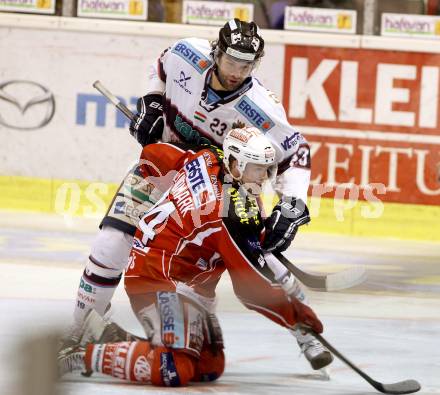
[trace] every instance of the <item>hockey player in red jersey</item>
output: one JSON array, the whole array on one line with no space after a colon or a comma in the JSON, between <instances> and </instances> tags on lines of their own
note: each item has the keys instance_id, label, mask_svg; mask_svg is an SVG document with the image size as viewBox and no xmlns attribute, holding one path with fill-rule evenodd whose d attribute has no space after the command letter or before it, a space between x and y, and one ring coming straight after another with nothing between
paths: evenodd
<instances>
[{"instance_id":1,"label":"hockey player in red jersey","mask_svg":"<svg viewBox=\"0 0 440 395\"><path fill-rule=\"evenodd\" d=\"M262 314L277 324L293 331L297 324L307 325L320 334L323 330L322 324L313 311L294 296L294 278L273 256L264 252L261 246L264 236L264 226L255 196L260 190L262 183L276 174L275 150L269 140L254 127L230 130L224 141L224 158L222 151L212 146L193 150L173 144L161 143L145 146L141 171L147 177L155 173L154 164L165 161L178 169L170 188L142 218L135 236L125 277L125 285L132 307L146 334L146 339L119 343L83 344L87 339L86 333L94 333L94 340L98 340L111 324L99 323L102 318L93 311L82 328L82 345L59 355L61 373L77 370L89 372L96 371L126 380L150 383L159 386L182 386L191 381L213 381L222 374L224 367L223 343L220 328L214 312L215 288L223 272L227 270L231 278L235 294L245 306ZM332 358L329 352L323 365L327 365Z\"/></svg>"},{"instance_id":2,"label":"hockey player in red jersey","mask_svg":"<svg viewBox=\"0 0 440 395\"><path fill-rule=\"evenodd\" d=\"M142 146L158 141L188 143L198 145L208 143L221 147L226 132L236 125L252 125L265 134L274 147L278 171L275 188L280 198L272 213L265 221L266 236L264 242L264 248L269 251L282 252L288 248L300 226L309 222L310 218L306 203L310 177L310 148L301 133L289 124L284 108L274 94L267 90L252 74L264 55L264 41L255 23L232 19L220 29L218 39L212 42L203 39L191 38L179 40L162 54L151 68L147 94L138 100L138 113L130 126L130 132ZM125 269L139 217L156 202L162 191L145 182L138 167L134 167L127 175L116 194L101 224L100 229L92 245L91 252L80 280L74 311L74 324L63 340L63 346L76 341L77 333L88 310L94 307L102 316L108 306ZM326 351L314 338L302 336L298 331L298 342L307 359L314 365L313 359ZM158 173L165 175L168 169L166 164L158 162ZM289 212L301 209L301 216L292 218Z\"/></svg>"}]
</instances>

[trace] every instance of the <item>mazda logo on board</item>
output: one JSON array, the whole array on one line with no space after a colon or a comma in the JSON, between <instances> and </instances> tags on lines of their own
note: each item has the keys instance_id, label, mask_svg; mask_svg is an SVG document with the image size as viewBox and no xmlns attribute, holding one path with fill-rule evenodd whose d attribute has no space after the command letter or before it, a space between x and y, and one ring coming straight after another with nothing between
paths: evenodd
<instances>
[{"instance_id":1,"label":"mazda logo on board","mask_svg":"<svg viewBox=\"0 0 440 395\"><path fill-rule=\"evenodd\" d=\"M12 80L0 84L0 125L8 128L20 130L32 130L41 128L48 124L54 116L55 110L55 101L53 93L48 89L37 82L25 80Z\"/></svg>"}]
</instances>

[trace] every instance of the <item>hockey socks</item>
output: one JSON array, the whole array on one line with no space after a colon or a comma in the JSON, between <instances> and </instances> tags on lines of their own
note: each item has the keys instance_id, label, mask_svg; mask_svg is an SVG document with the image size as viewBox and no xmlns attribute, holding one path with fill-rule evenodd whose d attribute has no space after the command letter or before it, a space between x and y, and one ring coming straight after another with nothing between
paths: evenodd
<instances>
[{"instance_id":1,"label":"hockey socks","mask_svg":"<svg viewBox=\"0 0 440 395\"><path fill-rule=\"evenodd\" d=\"M87 313L90 309L94 309L101 315L103 315L112 298L115 291L121 279L122 274L120 270L108 268L97 262L90 256L85 269L81 277L74 310L74 321L78 326L82 323Z\"/></svg>"},{"instance_id":2,"label":"hockey socks","mask_svg":"<svg viewBox=\"0 0 440 395\"><path fill-rule=\"evenodd\" d=\"M128 342L101 344L88 344L84 359L86 371L90 372L95 371L121 379L126 380L145 383L150 383L157 386L167 386L174 387L187 385L194 375L194 370L195 360L187 354L176 351L171 351L164 347L153 347L149 342L143 341Z\"/></svg>"}]
</instances>

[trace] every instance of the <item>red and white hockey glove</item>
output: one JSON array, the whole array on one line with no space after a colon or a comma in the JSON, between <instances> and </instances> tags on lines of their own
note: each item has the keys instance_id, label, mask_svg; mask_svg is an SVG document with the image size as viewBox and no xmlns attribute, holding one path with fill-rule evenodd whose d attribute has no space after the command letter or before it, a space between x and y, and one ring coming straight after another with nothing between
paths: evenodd
<instances>
[{"instance_id":1,"label":"red and white hockey glove","mask_svg":"<svg viewBox=\"0 0 440 395\"><path fill-rule=\"evenodd\" d=\"M310 307L302 303L294 297L290 297L292 306L293 306L297 323L308 326L313 329L314 332L319 333L323 333L323 325L314 312Z\"/></svg>"}]
</instances>

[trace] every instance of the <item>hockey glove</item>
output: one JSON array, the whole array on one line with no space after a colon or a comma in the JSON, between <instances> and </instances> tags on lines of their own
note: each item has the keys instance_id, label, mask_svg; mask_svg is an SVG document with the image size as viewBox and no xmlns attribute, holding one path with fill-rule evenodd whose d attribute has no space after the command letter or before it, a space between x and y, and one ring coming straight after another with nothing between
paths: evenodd
<instances>
[{"instance_id":1,"label":"hockey glove","mask_svg":"<svg viewBox=\"0 0 440 395\"><path fill-rule=\"evenodd\" d=\"M132 136L143 146L148 144L157 142L162 136L164 126L162 100L162 95L158 94L149 94L138 99L137 104L137 110L139 112L135 115L135 119L131 121L129 129Z\"/></svg>"},{"instance_id":2,"label":"hockey glove","mask_svg":"<svg viewBox=\"0 0 440 395\"><path fill-rule=\"evenodd\" d=\"M319 333L323 333L323 325L312 309L308 306L302 303L296 298L292 296L290 297L291 303L294 309L296 322L299 324L305 325L313 329L314 332Z\"/></svg>"},{"instance_id":3,"label":"hockey glove","mask_svg":"<svg viewBox=\"0 0 440 395\"><path fill-rule=\"evenodd\" d=\"M306 224L310 221L309 211L306 205L302 200L291 197L283 197L274 208L270 217L267 218L265 222L266 233L262 248L269 252L284 252L290 245L295 236L299 226Z\"/></svg>"}]
</instances>

